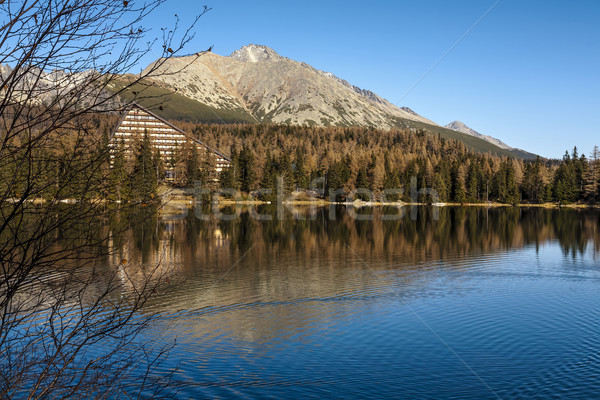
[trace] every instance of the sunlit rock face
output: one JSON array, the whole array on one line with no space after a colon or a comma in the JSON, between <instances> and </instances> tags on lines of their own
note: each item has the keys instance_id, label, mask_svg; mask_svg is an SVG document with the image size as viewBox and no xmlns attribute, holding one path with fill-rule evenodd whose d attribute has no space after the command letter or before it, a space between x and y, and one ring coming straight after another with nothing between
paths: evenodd
<instances>
[{"instance_id":1,"label":"sunlit rock face","mask_svg":"<svg viewBox=\"0 0 600 400\"><path fill-rule=\"evenodd\" d=\"M166 60L159 72L169 72L156 78L159 83L187 97L212 107L224 110L245 110L259 122L264 122L324 126L355 126L374 127L386 129L400 126L402 120L416 121L436 125L409 109L398 107L370 91L358 88L328 72L320 71L305 63L292 60L282 56L265 46L251 44L235 51L228 58L207 52Z\"/></svg>"}]
</instances>

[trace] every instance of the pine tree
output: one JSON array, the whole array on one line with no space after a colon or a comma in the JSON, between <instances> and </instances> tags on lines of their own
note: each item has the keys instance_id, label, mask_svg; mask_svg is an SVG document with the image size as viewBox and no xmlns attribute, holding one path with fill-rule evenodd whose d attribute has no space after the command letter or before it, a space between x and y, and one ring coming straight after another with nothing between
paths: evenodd
<instances>
[{"instance_id":1,"label":"pine tree","mask_svg":"<svg viewBox=\"0 0 600 400\"><path fill-rule=\"evenodd\" d=\"M597 203L600 199L600 151L597 145L595 145L590 156L589 165L585 174L584 179L584 194L585 200L591 203Z\"/></svg>"},{"instance_id":2,"label":"pine tree","mask_svg":"<svg viewBox=\"0 0 600 400\"><path fill-rule=\"evenodd\" d=\"M371 162L369 163L368 172L370 184L369 185L369 189L376 194L377 194L382 190L384 186L385 172L385 168L381 160L373 153L371 157Z\"/></svg>"},{"instance_id":3,"label":"pine tree","mask_svg":"<svg viewBox=\"0 0 600 400\"><path fill-rule=\"evenodd\" d=\"M514 166L512 160L507 158L506 163L506 181L507 195L503 202L510 204L517 205L520 201L520 192L518 188Z\"/></svg>"},{"instance_id":4,"label":"pine tree","mask_svg":"<svg viewBox=\"0 0 600 400\"><path fill-rule=\"evenodd\" d=\"M539 204L545 201L546 193L546 189L542 174L542 170L543 166L539 157L539 155L534 163L528 163L525 167L524 178L521 186L524 198L530 202Z\"/></svg>"},{"instance_id":5,"label":"pine tree","mask_svg":"<svg viewBox=\"0 0 600 400\"><path fill-rule=\"evenodd\" d=\"M215 180L220 179L220 177L215 169L216 161L214 153L207 147L205 147L203 156L200 165L200 169L195 181L199 181L203 184L208 184L212 185Z\"/></svg>"},{"instance_id":6,"label":"pine tree","mask_svg":"<svg viewBox=\"0 0 600 400\"><path fill-rule=\"evenodd\" d=\"M102 198L109 198L108 188L110 187L110 169L111 165L110 148L109 144L110 140L107 127L103 131L99 144L96 150L95 160L98 165L98 173L94 175L97 177L94 185L97 189L96 195L98 195Z\"/></svg>"},{"instance_id":7,"label":"pine tree","mask_svg":"<svg viewBox=\"0 0 600 400\"><path fill-rule=\"evenodd\" d=\"M561 203L571 203L577 200L577 195L578 191L577 188L575 168L574 169L573 161L568 153L566 151L563 161L556 171L554 179L554 196L555 200ZM574 154L576 154L576 147L574 150Z\"/></svg>"},{"instance_id":8,"label":"pine tree","mask_svg":"<svg viewBox=\"0 0 600 400\"><path fill-rule=\"evenodd\" d=\"M124 155L125 147L123 140L118 140L113 152L112 165L110 176L110 182L109 187L114 189L108 193L109 198L121 202L125 202L129 200L130 196L130 187L127 173L125 169L125 159Z\"/></svg>"},{"instance_id":9,"label":"pine tree","mask_svg":"<svg viewBox=\"0 0 600 400\"><path fill-rule=\"evenodd\" d=\"M198 147L195 142L187 142L186 148L185 169L186 179L185 179L187 187L193 187L196 181L202 181L202 174L200 168L200 160L199 156Z\"/></svg>"},{"instance_id":10,"label":"pine tree","mask_svg":"<svg viewBox=\"0 0 600 400\"><path fill-rule=\"evenodd\" d=\"M221 173L220 180L220 187L224 189L228 189L239 190L239 158L238 153L235 147L236 146L232 146L230 153L231 153L231 162L229 166L225 168Z\"/></svg>"},{"instance_id":11,"label":"pine tree","mask_svg":"<svg viewBox=\"0 0 600 400\"><path fill-rule=\"evenodd\" d=\"M259 195L260 200L267 201L275 202L277 199L277 180L278 164L275 159L271 154L268 149L266 159L263 175L260 185L261 192Z\"/></svg>"},{"instance_id":12,"label":"pine tree","mask_svg":"<svg viewBox=\"0 0 600 400\"><path fill-rule=\"evenodd\" d=\"M448 201L448 192L446 184L442 176L439 172L435 172L434 174L434 178L433 189L437 192L438 198L440 202L444 202Z\"/></svg>"},{"instance_id":13,"label":"pine tree","mask_svg":"<svg viewBox=\"0 0 600 400\"><path fill-rule=\"evenodd\" d=\"M134 165L131 181L132 186L131 191L134 199L143 202L150 201L155 198L157 184L155 167L153 161L151 142L147 131L145 131L141 142L140 142Z\"/></svg>"},{"instance_id":14,"label":"pine tree","mask_svg":"<svg viewBox=\"0 0 600 400\"><path fill-rule=\"evenodd\" d=\"M186 179L186 158L187 160L186 148L176 143L174 149L169 158L168 163L169 169L172 176L174 186L185 187L187 183Z\"/></svg>"},{"instance_id":15,"label":"pine tree","mask_svg":"<svg viewBox=\"0 0 600 400\"><path fill-rule=\"evenodd\" d=\"M386 200L394 202L400 200L400 193L391 193L394 191L400 191L400 185L397 172L393 170L389 158L389 154L387 151L384 156L384 177L383 188L386 192Z\"/></svg>"},{"instance_id":16,"label":"pine tree","mask_svg":"<svg viewBox=\"0 0 600 400\"><path fill-rule=\"evenodd\" d=\"M411 202L417 200L410 197L412 196L411 189L411 183L414 177L416 180L418 173L417 161L413 159L409 162L404 171L402 179L403 189L403 200L407 202Z\"/></svg>"},{"instance_id":17,"label":"pine tree","mask_svg":"<svg viewBox=\"0 0 600 400\"><path fill-rule=\"evenodd\" d=\"M368 189L369 185L369 180L367 170L365 167L359 169L356 180L355 188L361 191L357 195L358 199L365 201L369 200L369 196L365 193L363 193L364 189Z\"/></svg>"},{"instance_id":18,"label":"pine tree","mask_svg":"<svg viewBox=\"0 0 600 400\"><path fill-rule=\"evenodd\" d=\"M341 161L339 165L338 166L340 171L342 182L342 186L339 187L342 187L349 180L352 174L350 167L351 166L353 162L352 157L348 153Z\"/></svg>"},{"instance_id":19,"label":"pine tree","mask_svg":"<svg viewBox=\"0 0 600 400\"><path fill-rule=\"evenodd\" d=\"M244 146L240 152L239 157L239 183L240 189L244 192L250 192L253 188L255 180L254 169L254 157L248 146Z\"/></svg>"},{"instance_id":20,"label":"pine tree","mask_svg":"<svg viewBox=\"0 0 600 400\"><path fill-rule=\"evenodd\" d=\"M281 179L283 179L283 192L279 194L286 198L292 193L295 187L294 175L292 170L292 166L288 152L283 152L277 164L278 171L277 172L277 176Z\"/></svg>"},{"instance_id":21,"label":"pine tree","mask_svg":"<svg viewBox=\"0 0 600 400\"><path fill-rule=\"evenodd\" d=\"M235 171L236 168L233 163L230 167L226 168L221 172L220 179L220 187L224 189L236 189L237 184L236 180Z\"/></svg>"},{"instance_id":22,"label":"pine tree","mask_svg":"<svg viewBox=\"0 0 600 400\"><path fill-rule=\"evenodd\" d=\"M306 189L309 183L306 168L306 163L305 150L299 146L296 149L295 158L293 167L294 173L294 179L297 187L302 189Z\"/></svg>"},{"instance_id":23,"label":"pine tree","mask_svg":"<svg viewBox=\"0 0 600 400\"><path fill-rule=\"evenodd\" d=\"M586 158L584 154L578 155L577 147L574 147L572 155L572 162L574 175L574 179L575 201L576 201L582 198L584 193L584 178L587 173L588 166L589 166Z\"/></svg>"},{"instance_id":24,"label":"pine tree","mask_svg":"<svg viewBox=\"0 0 600 400\"><path fill-rule=\"evenodd\" d=\"M457 203L461 203L462 204L466 202L467 198L465 184L465 176L464 169L460 166L458 162L455 162L452 173L453 190L452 200Z\"/></svg>"},{"instance_id":25,"label":"pine tree","mask_svg":"<svg viewBox=\"0 0 600 400\"><path fill-rule=\"evenodd\" d=\"M473 203L479 201L479 191L481 176L481 172L478 162L472 161L469 167L467 175L467 185L466 183L467 191L467 201Z\"/></svg>"},{"instance_id":26,"label":"pine tree","mask_svg":"<svg viewBox=\"0 0 600 400\"><path fill-rule=\"evenodd\" d=\"M329 196L329 193L343 189L345 183L347 182L348 170L345 164L345 160L332 163L329 168L326 175L326 191ZM337 201L343 200L343 195L339 194L335 196Z\"/></svg>"},{"instance_id":27,"label":"pine tree","mask_svg":"<svg viewBox=\"0 0 600 400\"><path fill-rule=\"evenodd\" d=\"M159 183L163 181L165 177L165 167L162 158L158 149L156 149L153 154L153 162L155 170L157 183Z\"/></svg>"}]
</instances>

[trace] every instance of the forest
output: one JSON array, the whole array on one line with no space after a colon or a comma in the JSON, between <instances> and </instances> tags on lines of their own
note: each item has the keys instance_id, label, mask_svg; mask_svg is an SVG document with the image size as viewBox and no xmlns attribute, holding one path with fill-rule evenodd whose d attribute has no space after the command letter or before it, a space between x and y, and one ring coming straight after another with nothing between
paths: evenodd
<instances>
[{"instance_id":1,"label":"forest","mask_svg":"<svg viewBox=\"0 0 600 400\"><path fill-rule=\"evenodd\" d=\"M123 143L110 144L110 134L117 122L116 116L98 116L87 121L76 135L68 132L57 133L50 145L38 151L36 164L19 162L19 151L13 151L11 159L2 159L0 189L11 197L20 197L20 181L25 188L34 178L39 196L71 197L66 187L75 186L89 197L121 202L136 201L155 201L159 185L191 189L199 184L214 191L220 188L234 189L246 196L251 193L257 199L275 201L277 190L287 199L291 193L307 193L329 200L342 201L351 192L354 199L381 201L472 203L495 202L509 204L576 203L597 204L600 199L600 152L597 146L591 150L589 157L575 147L559 160L545 159L526 160L473 152L463 143L421 131L401 130L386 131L359 127L311 127L280 125L222 124L194 124L182 121L171 121L213 148L231 156L232 164L217 177L212 166L211 154L204 154L191 145L181 148L168 160L162 160L146 134L133 143L133 152L125 152ZM165 182L165 169L175 171L176 181ZM61 187L63 192L58 194L52 192L54 187Z\"/></svg>"},{"instance_id":2,"label":"forest","mask_svg":"<svg viewBox=\"0 0 600 400\"><path fill-rule=\"evenodd\" d=\"M422 131L396 130L387 131L355 127L308 127L273 125L182 125L182 127L207 143L231 154L233 167L223 173L220 187L238 189L243 192L249 192L258 188L276 189L278 177L283 177L283 190L326 188L325 193L342 189L347 193L360 188L368 189L378 201L384 192L388 201L414 201L415 192L419 201L432 202L431 188L437 193L436 201L459 203L499 202L509 204L527 203L536 204L555 202L562 204L577 203L597 203L599 199L600 169L600 152L596 145L588 158L576 148L566 152L561 160L552 160L539 157L534 160L523 160L473 152L461 142L446 139ZM402 193L394 194L392 189L400 189ZM356 197L366 196L360 190ZM318 182L316 187L310 183Z\"/></svg>"}]
</instances>

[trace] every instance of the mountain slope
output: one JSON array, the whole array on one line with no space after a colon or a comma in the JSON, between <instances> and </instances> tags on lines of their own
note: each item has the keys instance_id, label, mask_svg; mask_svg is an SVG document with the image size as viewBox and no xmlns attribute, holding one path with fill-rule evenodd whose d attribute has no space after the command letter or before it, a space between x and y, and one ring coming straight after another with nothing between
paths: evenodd
<instances>
[{"instance_id":1,"label":"mountain slope","mask_svg":"<svg viewBox=\"0 0 600 400\"><path fill-rule=\"evenodd\" d=\"M459 121L454 121L449 124L443 127L451 130L469 135L481 139L490 143L502 149L508 150L511 153L520 158L529 159L533 159L537 157L535 154L519 149L508 146L507 144L498 139L491 136L482 134L474 130L463 123Z\"/></svg>"},{"instance_id":2,"label":"mountain slope","mask_svg":"<svg viewBox=\"0 0 600 400\"><path fill-rule=\"evenodd\" d=\"M512 148L500 140L487 135L484 135L474 130L463 123L459 121L454 121L444 127L455 131L464 133L469 135L474 136L487 141L501 148L505 149L512 150Z\"/></svg>"},{"instance_id":3,"label":"mountain slope","mask_svg":"<svg viewBox=\"0 0 600 400\"><path fill-rule=\"evenodd\" d=\"M332 74L282 56L266 46L250 45L235 51L227 57L205 52L165 60L158 69L155 80L145 80L131 87L121 96L125 102L134 100L167 118L186 120L194 122L225 123L268 123L325 126L358 126L382 129L403 128L428 132L446 138L461 141L474 151L487 152L523 158L532 158L532 154L510 147L498 140L479 133L458 122L442 127L416 113L408 107L397 107L371 91L359 88ZM26 80L13 97L30 94L33 90L27 86L27 82L39 82L40 94L32 97L35 101L46 101L48 96L54 96L59 92L68 93L89 74L98 74L92 71L75 74L66 74L62 71L40 72ZM108 89L113 92L119 91L135 77L126 75L114 81ZM10 67L0 65L0 77L10 74ZM87 93L82 93L81 102L85 102ZM91 98L99 94L91 92Z\"/></svg>"},{"instance_id":4,"label":"mountain slope","mask_svg":"<svg viewBox=\"0 0 600 400\"><path fill-rule=\"evenodd\" d=\"M361 126L381 129L402 128L421 130L450 139L459 140L475 151L522 158L534 157L529 153L511 148L502 142L471 130L442 127L416 113L408 107L398 107L370 91L359 88L330 73L316 69L306 63L295 61L280 55L268 47L251 44L235 51L228 57L206 52L166 60L159 70L159 77L152 83L166 92L168 100L162 113L178 119L182 106L169 104L173 97L180 103L187 99L186 109L193 109L196 104L203 105L196 117L192 111L185 113L184 119L201 121L278 123L284 124L324 126ZM208 110L211 116L204 120Z\"/></svg>"},{"instance_id":5,"label":"mountain slope","mask_svg":"<svg viewBox=\"0 0 600 400\"><path fill-rule=\"evenodd\" d=\"M370 126L387 129L397 126L396 119L407 119L435 125L432 121L395 106L371 92L357 88L329 73L317 70L307 64L285 58L265 46L249 45L233 52L231 56L225 57L210 53L200 53L195 55L170 59L159 70L165 74L159 77L158 81L167 87L176 88L180 94L215 108L224 109L246 109L261 123L279 123L327 126Z\"/></svg>"},{"instance_id":6,"label":"mountain slope","mask_svg":"<svg viewBox=\"0 0 600 400\"><path fill-rule=\"evenodd\" d=\"M256 119L245 109L241 107L228 109L223 109L205 104L185 96L172 89L158 85L155 83L144 80L133 85L121 93L120 97L126 102L134 101L145 107L154 111L164 118L169 119L183 120L193 122L216 123L257 123ZM124 89L130 78L124 75L120 80L116 80L109 86L109 90L116 92Z\"/></svg>"}]
</instances>

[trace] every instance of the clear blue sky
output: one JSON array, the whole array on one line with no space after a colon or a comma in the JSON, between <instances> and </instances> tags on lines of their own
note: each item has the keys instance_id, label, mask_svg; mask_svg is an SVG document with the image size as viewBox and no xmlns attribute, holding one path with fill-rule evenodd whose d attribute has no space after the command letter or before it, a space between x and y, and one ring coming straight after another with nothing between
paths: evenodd
<instances>
[{"instance_id":1,"label":"clear blue sky","mask_svg":"<svg viewBox=\"0 0 600 400\"><path fill-rule=\"evenodd\" d=\"M405 1L224 1L208 0L204 3L174 0L163 6L159 14L148 21L153 26L168 25L176 14L183 18L183 25L206 4L213 9L201 19L196 29L196 37L188 48L189 52L203 50L214 44L214 53L227 56L234 50L250 43L267 45L282 55L331 72L357 86L371 90L399 106L406 106L441 125L458 119L479 132L497 137L510 145L549 157L561 157L565 150L575 146L588 155L594 144L600 144L600 1L535 1L501 0L411 92L407 92L481 16L495 4L496 0L461 1L439 0Z\"/></svg>"}]
</instances>

